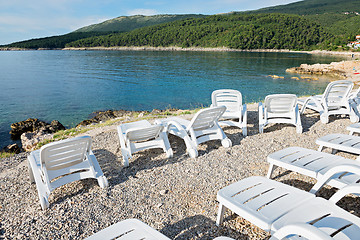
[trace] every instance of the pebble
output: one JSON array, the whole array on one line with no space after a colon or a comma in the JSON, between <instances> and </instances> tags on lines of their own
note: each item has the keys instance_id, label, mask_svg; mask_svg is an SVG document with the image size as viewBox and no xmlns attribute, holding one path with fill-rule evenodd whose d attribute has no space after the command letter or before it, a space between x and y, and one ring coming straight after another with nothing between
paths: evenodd
<instances>
[{"instance_id":1,"label":"pebble","mask_svg":"<svg viewBox=\"0 0 360 240\"><path fill-rule=\"evenodd\" d=\"M265 159L269 154L289 146L298 146L317 150L315 141L318 137L331 133L348 133L345 127L352 123L347 118L331 117L329 124L324 125L319 120L319 115L309 110L302 117L304 133L297 134L294 126L283 124L270 125L266 127L263 134L258 134L257 113L257 104L248 104L248 136L244 138L241 134L241 130L236 128L224 128L224 131L233 142L233 146L229 149L223 148L220 141L211 141L199 145L199 157L193 159L188 157L184 142L180 138L170 135L169 139L174 151L174 157L170 159L159 149L147 150L134 154L127 169L122 167L120 146L115 125L96 128L86 133L93 138L92 149L109 183L109 189L103 189L99 187L96 180L87 179L67 184L52 192L49 199L50 207L46 211L41 210L35 185L30 183L26 159L28 153L21 153L6 159L1 159L0 170L0 234L0 238L9 239L83 239L119 221L130 218L137 218L156 229L172 239L212 239L219 236L227 236L236 239L267 239L269 234L229 211L226 212L224 224L218 228L215 224L218 207L216 195L221 188L244 178L256 175L266 176L268 165ZM277 180L308 191L316 181L311 178L279 168L274 171ZM338 205L360 217L360 203L358 199L350 196ZM319 194L327 199L336 191L331 188L324 188ZM352 159L357 159L354 155L343 153L337 154Z\"/></svg>"}]
</instances>

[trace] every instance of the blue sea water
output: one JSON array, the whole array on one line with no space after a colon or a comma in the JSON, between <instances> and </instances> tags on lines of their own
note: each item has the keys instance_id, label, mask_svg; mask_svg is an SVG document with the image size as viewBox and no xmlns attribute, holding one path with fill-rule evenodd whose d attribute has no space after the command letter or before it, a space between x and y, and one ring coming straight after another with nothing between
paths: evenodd
<instances>
[{"instance_id":1,"label":"blue sea water","mask_svg":"<svg viewBox=\"0 0 360 240\"><path fill-rule=\"evenodd\" d=\"M223 52L169 52L147 51L62 51L0 51L0 147L11 143L9 132L11 123L21 121L31 117L47 121L58 120L67 127L72 127L90 115L94 111L111 109L140 110L164 109L170 107L186 109L209 105L211 92L216 89L225 88L237 89L242 92L245 102L257 102L265 98L267 94L282 93L293 93L299 95L307 95L321 93L325 88L330 79L322 79L318 81L296 80L290 78L297 75L284 73L287 68L298 66L303 63L325 63L342 60L338 58L295 53L257 53ZM284 79L273 79L267 75L275 75L284 76Z\"/></svg>"}]
</instances>

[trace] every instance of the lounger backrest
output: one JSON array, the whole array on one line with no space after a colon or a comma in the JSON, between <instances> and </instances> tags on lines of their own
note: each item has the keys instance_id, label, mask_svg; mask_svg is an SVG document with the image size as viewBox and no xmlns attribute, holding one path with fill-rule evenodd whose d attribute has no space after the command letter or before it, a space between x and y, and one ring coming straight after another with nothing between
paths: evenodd
<instances>
[{"instance_id":1,"label":"lounger backrest","mask_svg":"<svg viewBox=\"0 0 360 240\"><path fill-rule=\"evenodd\" d=\"M201 110L193 117L187 129L188 131L191 127L192 128L196 131L205 129L213 127L218 120L223 114L225 112L226 108L225 106L219 106L217 107L212 107Z\"/></svg>"},{"instance_id":2,"label":"lounger backrest","mask_svg":"<svg viewBox=\"0 0 360 240\"><path fill-rule=\"evenodd\" d=\"M346 80L341 80L329 83L323 95L323 101L327 102L328 105L332 105L346 101L352 89L354 84L352 81Z\"/></svg>"},{"instance_id":3,"label":"lounger backrest","mask_svg":"<svg viewBox=\"0 0 360 240\"><path fill-rule=\"evenodd\" d=\"M275 95L270 95L266 96L265 101L265 107L268 113L287 113L293 111L297 103L297 96L293 94L273 94Z\"/></svg>"},{"instance_id":4,"label":"lounger backrest","mask_svg":"<svg viewBox=\"0 0 360 240\"><path fill-rule=\"evenodd\" d=\"M221 90L216 90L212 92L212 97L211 95L212 102L212 106L214 107L221 106L225 106L226 108L226 112L236 112L241 111L242 105L242 96L240 92L236 90L228 89L219 89Z\"/></svg>"},{"instance_id":5,"label":"lounger backrest","mask_svg":"<svg viewBox=\"0 0 360 240\"><path fill-rule=\"evenodd\" d=\"M91 143L91 138L88 136L78 137L64 140L48 144L42 147L40 151L40 156L42 167L45 165L47 171L50 172L53 170L65 169L80 163L84 161L86 157L86 153L90 151ZM49 173L50 180L56 177Z\"/></svg>"},{"instance_id":6,"label":"lounger backrest","mask_svg":"<svg viewBox=\"0 0 360 240\"><path fill-rule=\"evenodd\" d=\"M161 125L154 125L149 127L136 129L130 129L126 131L126 138L134 142L141 141L145 141L150 139L157 138L164 127Z\"/></svg>"}]
</instances>

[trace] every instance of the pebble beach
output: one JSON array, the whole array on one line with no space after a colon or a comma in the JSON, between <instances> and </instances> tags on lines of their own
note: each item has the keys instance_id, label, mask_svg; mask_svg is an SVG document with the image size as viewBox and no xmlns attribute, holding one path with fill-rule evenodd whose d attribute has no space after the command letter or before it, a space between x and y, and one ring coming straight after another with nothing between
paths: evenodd
<instances>
[{"instance_id":1,"label":"pebble beach","mask_svg":"<svg viewBox=\"0 0 360 240\"><path fill-rule=\"evenodd\" d=\"M119 141L116 129L117 124L93 129L83 134L93 137L92 149L109 183L109 187L105 190L99 187L96 180L90 179L74 182L61 187L52 192L49 199L50 207L46 210L41 210L35 184L30 183L26 158L29 153L21 153L5 159L1 159L0 172L0 238L9 239L83 239L119 221L130 218L137 218L172 239L212 239L218 236L227 236L236 239L268 239L270 235L242 218L228 211L226 211L224 224L218 228L215 224L218 207L216 195L220 189L239 180L252 176L266 176L268 165L266 158L269 154L293 145L317 150L316 139L330 133L348 133L345 128L351 124L349 118L331 117L329 124L322 124L319 119L319 114L308 109L301 117L304 132L297 135L295 127L285 124L268 125L261 135L258 131L258 121L257 104L248 104L248 137L243 137L240 129L229 127L223 130L233 143L232 148L224 148L219 141L210 141L199 146L199 157L192 159L186 153L186 148L182 139L170 135L169 140L174 152L174 157L169 159L160 149L142 151L134 155L128 168L123 168ZM314 179L279 168L273 174L276 180L308 191L316 181ZM339 206L360 217L360 200L350 196L339 202ZM320 196L328 199L336 190L328 186L319 192ZM339 152L338 155L356 160L356 155ZM191 119L191 114L185 117Z\"/></svg>"}]
</instances>

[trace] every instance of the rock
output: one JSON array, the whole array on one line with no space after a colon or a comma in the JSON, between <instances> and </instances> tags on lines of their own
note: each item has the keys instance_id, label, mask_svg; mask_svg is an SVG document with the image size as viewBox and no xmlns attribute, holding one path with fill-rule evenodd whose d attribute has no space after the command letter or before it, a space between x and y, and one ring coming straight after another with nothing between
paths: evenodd
<instances>
[{"instance_id":1,"label":"rock","mask_svg":"<svg viewBox=\"0 0 360 240\"><path fill-rule=\"evenodd\" d=\"M5 152L18 154L19 152L20 154L21 148L17 145L19 144L14 143L16 144L11 144L3 148L4 153Z\"/></svg>"},{"instance_id":2,"label":"rock","mask_svg":"<svg viewBox=\"0 0 360 240\"><path fill-rule=\"evenodd\" d=\"M29 118L29 119L15 123L11 124L11 128L10 135L11 133L11 138L16 140L20 138L21 134L25 133L26 132L33 132L42 127L43 127L47 126L45 122L35 118Z\"/></svg>"},{"instance_id":3,"label":"rock","mask_svg":"<svg viewBox=\"0 0 360 240\"><path fill-rule=\"evenodd\" d=\"M20 137L23 133L32 132L40 132L48 134L48 133L52 133L56 132L60 130L65 130L65 128L59 121L55 120L52 121L51 124L45 122L35 118L29 118L27 120L11 124L11 129L10 133L12 139L16 140L20 139Z\"/></svg>"},{"instance_id":4,"label":"rock","mask_svg":"<svg viewBox=\"0 0 360 240\"><path fill-rule=\"evenodd\" d=\"M322 74L332 75L338 77L342 77L342 78L351 76L354 72L355 71L360 68L360 61L344 61L340 62L333 62L329 64L316 64L310 65L306 64L302 64L298 67L291 68L286 70L286 72L304 74L317 74L324 75Z\"/></svg>"},{"instance_id":5,"label":"rock","mask_svg":"<svg viewBox=\"0 0 360 240\"><path fill-rule=\"evenodd\" d=\"M108 110L104 112L100 112L93 118L98 122L105 121L116 118L116 116L112 110Z\"/></svg>"},{"instance_id":6,"label":"rock","mask_svg":"<svg viewBox=\"0 0 360 240\"><path fill-rule=\"evenodd\" d=\"M95 123L97 122L93 119L88 119L90 120L85 120L81 121L78 125L77 123L76 129L78 127L85 126L89 125L93 123Z\"/></svg>"},{"instance_id":7,"label":"rock","mask_svg":"<svg viewBox=\"0 0 360 240\"><path fill-rule=\"evenodd\" d=\"M56 132L61 130L65 130L66 128L57 120L53 120L50 125L50 128L52 132Z\"/></svg>"},{"instance_id":8,"label":"rock","mask_svg":"<svg viewBox=\"0 0 360 240\"><path fill-rule=\"evenodd\" d=\"M22 134L21 137L22 148L26 151L32 151L36 149L38 143L43 141L46 140L50 140L53 138L53 134L47 133L49 132L44 131L44 129L42 129L36 132L27 132Z\"/></svg>"},{"instance_id":9,"label":"rock","mask_svg":"<svg viewBox=\"0 0 360 240\"><path fill-rule=\"evenodd\" d=\"M161 110L157 109L153 109L151 113L152 114L160 114L161 112Z\"/></svg>"}]
</instances>

